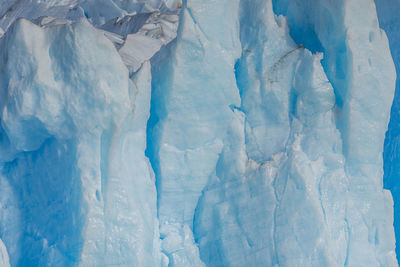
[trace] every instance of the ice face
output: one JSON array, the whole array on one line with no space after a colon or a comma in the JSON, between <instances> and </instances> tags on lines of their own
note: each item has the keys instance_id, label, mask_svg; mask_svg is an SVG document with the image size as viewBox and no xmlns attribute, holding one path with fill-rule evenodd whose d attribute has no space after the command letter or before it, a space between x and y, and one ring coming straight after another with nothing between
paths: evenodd
<instances>
[{"instance_id":1,"label":"ice face","mask_svg":"<svg viewBox=\"0 0 400 267\"><path fill-rule=\"evenodd\" d=\"M0 263L16 266L386 266L397 266L393 225L393 203L390 192L383 189L382 151L395 84L395 71L386 35L379 27L373 0L307 1L293 0L193 0L181 1L50 0L46 1L6 1L0 13L0 26L5 32L0 39Z\"/></svg>"},{"instance_id":2,"label":"ice face","mask_svg":"<svg viewBox=\"0 0 400 267\"><path fill-rule=\"evenodd\" d=\"M364 265L370 265L372 259L356 252L359 247L372 251L376 245L380 250L393 246L392 230L388 230L387 225L391 224L392 217L380 214L373 218L372 209L381 210L392 205L389 193L381 191L382 185L382 147L385 130L387 126L390 105L393 94L395 75L385 34L378 27L374 3L370 1L341 1L335 4L322 1L316 5L306 5L309 13L305 12L294 15L289 14L295 13L295 7L299 5L299 1L292 1L287 8L287 12L289 24L302 20L302 16L309 20L301 26L318 36L323 49L325 58L322 62L328 78L334 87L336 99L336 115L337 127L341 134L345 159L345 170L349 178L349 187L351 203L351 210L348 222L353 225L357 230L357 239L350 239L348 263L352 264L366 260ZM377 237L375 245L371 240L370 232L374 227L383 229L378 231L386 237ZM378 262L386 266L394 264L393 255L388 257L382 254ZM354 201L354 199L363 199L364 194L370 196L362 201ZM342 9L345 13L336 12L334 8ZM380 243L383 239L388 240L387 244ZM321 14L321 17L309 14ZM356 226L364 223L365 227ZM373 247L367 248L369 242ZM368 98L374 94L375 98Z\"/></svg>"},{"instance_id":3,"label":"ice face","mask_svg":"<svg viewBox=\"0 0 400 267\"><path fill-rule=\"evenodd\" d=\"M396 266L391 225L391 195L381 189L381 165L380 156L384 133L379 127L386 128L389 102L393 91L394 75L387 44L385 48L387 59L375 58L382 68L387 68L388 78L379 74L370 78L383 82L381 86L373 89L384 96L376 103L376 98L370 103L358 99L355 93L348 95L343 108L338 106L337 93L328 79L329 56L327 51L321 65L322 54L311 55L303 46L295 45L289 35L283 18L275 19L270 2L262 4L254 1L242 2L241 38L243 49L242 57L236 65L237 79L242 98L241 110L245 113L245 145L250 162L244 173L231 174L232 162L218 166L222 172L227 171L231 173L226 182L221 178L203 194L203 206L198 208L200 215L196 216L195 235L198 239L202 257L208 265L243 265L249 262L255 266L260 264L286 266L338 266L351 264ZM344 127L341 123L359 114L360 103L374 109L378 121L369 120L371 132L365 133L365 128L353 123ZM346 142L351 148L346 149L345 139L361 135L360 140L367 134L371 134L373 139L381 141L362 148L368 155L353 155L362 143ZM357 248L363 247L363 251L390 250L376 257L357 252ZM370 235L378 229L386 243L375 242ZM368 87L358 89L359 81L348 85L347 90L364 90ZM386 40L384 36L376 42L378 47L384 46ZM215 229L213 225L224 225L225 221L228 226ZM255 25L266 25L256 32ZM372 162L371 153L379 160ZM287 10L289 25L292 18ZM274 129L281 134L268 133ZM268 140L263 136L270 136L276 139ZM358 24L352 23L347 27L351 26L356 28ZM358 118L357 122L362 123L364 118ZM372 25L376 19L371 15ZM372 9L373 5L363 5ZM382 124L375 129L376 123ZM361 35L364 31L356 31ZM261 218L256 214L264 214Z\"/></svg>"},{"instance_id":4,"label":"ice face","mask_svg":"<svg viewBox=\"0 0 400 267\"><path fill-rule=\"evenodd\" d=\"M4 210L2 223L6 225L2 230L2 236L7 244L12 244L11 264L29 264L46 265L71 264L79 259L82 265L117 264L158 265L158 241L154 237L158 231L156 216L156 197L152 171L144 155L146 136L145 127L149 114L151 74L148 62L130 81L128 72L112 43L85 21L46 28L40 28L25 20L18 20L2 39L1 51L7 51L6 60L1 61L2 77L2 131L3 135L2 152L8 157L2 168L3 178L8 185L2 187L2 194L11 195L3 200L12 204Z\"/></svg>"},{"instance_id":5,"label":"ice face","mask_svg":"<svg viewBox=\"0 0 400 267\"><path fill-rule=\"evenodd\" d=\"M234 64L240 53L237 22L239 2L223 1L206 3L201 1L191 1L181 13L181 21L179 35L174 45L169 48L168 57L155 60L153 70L152 116L149 123L150 142L148 153L156 174L158 199L158 211L162 241L162 248L169 258L169 263L178 266L198 265L194 257L198 257L197 247L192 243L186 244L187 231L192 235L194 213L203 189L214 172L225 140L229 139L229 128L237 119L232 109L240 105L239 92L235 83ZM224 11L232 15L229 19L225 19L223 24L205 24L210 20L215 20ZM213 17L206 14L201 10L211 10ZM176 244L172 246L171 238ZM177 170L174 166L181 166Z\"/></svg>"},{"instance_id":6,"label":"ice face","mask_svg":"<svg viewBox=\"0 0 400 267\"><path fill-rule=\"evenodd\" d=\"M400 252L400 246L398 242L400 239L400 231L399 227L400 221L400 213L399 198L400 194L398 176L399 178L399 157L400 155L397 151L397 147L399 132L399 96L400 80L397 78L396 86L396 90L391 112L390 121L386 135L383 158L384 156L384 184L385 188L390 189L393 195L394 203L394 223L397 243L396 248L397 257L399 258ZM400 1L384 1L376 0L377 14L378 14L380 27L385 30L389 40L391 52L396 68L397 74L400 74L400 52L399 48L400 36L400 19L395 11L400 7Z\"/></svg>"}]
</instances>

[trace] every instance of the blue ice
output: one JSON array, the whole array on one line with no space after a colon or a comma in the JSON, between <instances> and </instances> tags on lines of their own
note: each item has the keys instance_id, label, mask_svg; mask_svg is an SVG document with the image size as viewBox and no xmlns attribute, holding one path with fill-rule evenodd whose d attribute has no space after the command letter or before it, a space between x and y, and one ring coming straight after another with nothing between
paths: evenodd
<instances>
[{"instance_id":1,"label":"blue ice","mask_svg":"<svg viewBox=\"0 0 400 267\"><path fill-rule=\"evenodd\" d=\"M0 266L354 266L397 266L393 218L398 226L398 192L396 184L397 97L391 111L398 64L396 13L385 0L357 0L165 0L107 0L23 1L5 0L0 12Z\"/></svg>"}]
</instances>

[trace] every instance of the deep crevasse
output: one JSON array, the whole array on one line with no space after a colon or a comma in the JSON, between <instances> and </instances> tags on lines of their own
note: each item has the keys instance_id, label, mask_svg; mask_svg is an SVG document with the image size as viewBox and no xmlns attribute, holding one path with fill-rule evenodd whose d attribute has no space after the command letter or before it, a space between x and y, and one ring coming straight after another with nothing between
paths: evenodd
<instances>
[{"instance_id":1,"label":"deep crevasse","mask_svg":"<svg viewBox=\"0 0 400 267\"><path fill-rule=\"evenodd\" d=\"M0 40L2 55L0 66L1 122L0 237L3 242L0 259L13 265L153 266L396 266L393 226L393 205L390 193L382 188L382 149L394 89L395 73L386 37L379 27L373 0L330 1L192 0L184 1L181 8L177 38L154 56L155 49L173 39L175 7L180 7L179 1L147 1L103 1L97 5L92 1L66 1L62 3L18 2L0 21L6 33ZM70 20L35 20L41 27L19 19L10 27L16 12L34 20L38 16L49 15Z\"/></svg>"}]
</instances>

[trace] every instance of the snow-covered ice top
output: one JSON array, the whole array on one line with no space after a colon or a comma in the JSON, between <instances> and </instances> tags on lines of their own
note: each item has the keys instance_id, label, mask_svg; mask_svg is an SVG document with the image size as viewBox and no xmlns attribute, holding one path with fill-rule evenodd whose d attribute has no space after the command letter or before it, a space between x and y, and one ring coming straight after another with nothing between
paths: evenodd
<instances>
[{"instance_id":1,"label":"snow-covered ice top","mask_svg":"<svg viewBox=\"0 0 400 267\"><path fill-rule=\"evenodd\" d=\"M136 72L144 61L148 60L164 45L175 39L178 26L178 11L182 4L177 1L169 1L165 4L163 0L145 1L127 1L105 0L98 1L86 0L44 1L37 0L33 1L6 1L0 13L0 36L16 19L20 17L28 19L41 26L46 27L68 23L82 19L86 19L95 26L100 29L104 30L104 34L114 43L120 51L120 55L130 71Z\"/></svg>"}]
</instances>

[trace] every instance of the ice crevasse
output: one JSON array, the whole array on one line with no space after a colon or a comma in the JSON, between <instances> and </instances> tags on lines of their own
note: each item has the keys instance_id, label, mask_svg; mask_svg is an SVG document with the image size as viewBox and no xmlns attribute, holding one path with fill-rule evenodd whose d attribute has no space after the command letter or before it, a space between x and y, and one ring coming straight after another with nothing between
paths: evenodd
<instances>
[{"instance_id":1,"label":"ice crevasse","mask_svg":"<svg viewBox=\"0 0 400 267\"><path fill-rule=\"evenodd\" d=\"M399 266L396 258L393 201L391 192L383 188L383 150L389 118L393 126L395 104L390 117L396 82L396 31L389 27L395 15L386 10L388 0L319 0L207 0L165 1L103 0L23 1L3 0L0 14L0 266ZM385 177L388 176L386 159L397 155L385 148ZM394 140L396 131L389 126L387 144ZM392 190L396 206L396 191L385 182L385 187Z\"/></svg>"}]
</instances>

